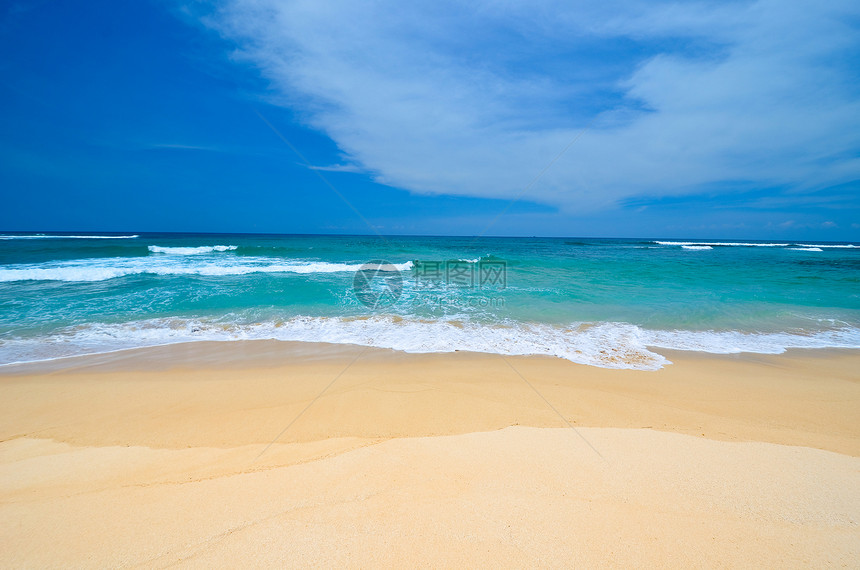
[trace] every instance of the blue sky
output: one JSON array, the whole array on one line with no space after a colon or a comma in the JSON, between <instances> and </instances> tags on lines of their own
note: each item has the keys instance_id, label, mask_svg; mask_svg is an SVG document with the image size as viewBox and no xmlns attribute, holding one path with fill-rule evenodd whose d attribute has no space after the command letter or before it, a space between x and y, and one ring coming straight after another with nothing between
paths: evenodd
<instances>
[{"instance_id":1,"label":"blue sky","mask_svg":"<svg viewBox=\"0 0 860 570\"><path fill-rule=\"evenodd\" d=\"M845 1L613 2L445 2L344 1L114 2L95 0L81 3L12 1L0 7L0 230L44 230L513 235L860 240L860 4Z\"/></svg>"}]
</instances>

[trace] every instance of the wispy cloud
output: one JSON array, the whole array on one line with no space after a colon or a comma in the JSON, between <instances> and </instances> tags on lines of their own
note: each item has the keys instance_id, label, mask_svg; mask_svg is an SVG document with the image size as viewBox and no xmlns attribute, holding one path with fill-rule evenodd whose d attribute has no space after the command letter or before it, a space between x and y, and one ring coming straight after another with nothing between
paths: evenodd
<instances>
[{"instance_id":1,"label":"wispy cloud","mask_svg":"<svg viewBox=\"0 0 860 570\"><path fill-rule=\"evenodd\" d=\"M631 1L570 3L551 0L462 2L393 2L231 0L203 19L237 44L236 59L254 64L271 81L277 102L298 111L310 125L330 135L351 163L376 174L380 182L418 192L505 198L517 195L586 124L591 128L529 192L528 198L575 212L605 208L637 195L670 196L723 188L783 187L794 192L812 191L860 179L860 84L855 73L860 61L860 5L855 1L774 0L688 3Z\"/></svg>"},{"instance_id":2,"label":"wispy cloud","mask_svg":"<svg viewBox=\"0 0 860 570\"><path fill-rule=\"evenodd\" d=\"M322 166L314 165L307 166L309 169L313 170L331 172L336 172L359 173L366 171L357 165L349 164L339 164L335 165Z\"/></svg>"}]
</instances>

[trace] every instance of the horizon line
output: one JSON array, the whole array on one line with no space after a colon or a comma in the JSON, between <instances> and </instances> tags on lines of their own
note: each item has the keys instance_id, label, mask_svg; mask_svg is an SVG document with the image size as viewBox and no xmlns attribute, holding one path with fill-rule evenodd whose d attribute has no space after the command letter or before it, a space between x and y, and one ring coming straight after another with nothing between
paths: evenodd
<instances>
[{"instance_id":1,"label":"horizon line","mask_svg":"<svg viewBox=\"0 0 860 570\"><path fill-rule=\"evenodd\" d=\"M237 232L183 231L97 230L6 230L0 229L0 235L42 235L60 237L75 235L82 236L111 235L126 236L130 234L140 236L150 234L196 236L223 235L243 236L344 237L369 237L379 239L386 237L415 238L462 238L485 239L579 239L632 240L660 240L739 241L743 240L764 242L775 239L792 243L799 243L792 238L784 238L710 237L706 238L686 236L679 237L659 236L638 236L634 237L569 235L488 235L466 234L391 234L302 232L298 233L282 232ZM860 244L860 241L810 238L802 238L802 241L817 241L836 244L841 243Z\"/></svg>"}]
</instances>

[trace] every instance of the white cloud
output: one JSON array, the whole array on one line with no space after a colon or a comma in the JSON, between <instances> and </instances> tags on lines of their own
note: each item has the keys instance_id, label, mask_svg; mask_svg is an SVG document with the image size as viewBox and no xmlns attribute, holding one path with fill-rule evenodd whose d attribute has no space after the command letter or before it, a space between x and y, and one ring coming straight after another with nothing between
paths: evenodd
<instances>
[{"instance_id":1,"label":"white cloud","mask_svg":"<svg viewBox=\"0 0 860 570\"><path fill-rule=\"evenodd\" d=\"M860 5L852 1L773 0L686 4L643 2L592 3L485 1L466 6L444 2L232 0L208 17L207 23L238 44L236 58L254 63L273 84L275 102L297 109L310 125L325 132L340 146L346 161L378 175L379 181L416 192L513 198L592 120L590 128L528 193L526 197L573 211L602 209L630 196L684 194L708 189L782 186L800 192L860 179L860 86L853 71L860 57L860 33L848 23L860 19Z\"/></svg>"}]
</instances>

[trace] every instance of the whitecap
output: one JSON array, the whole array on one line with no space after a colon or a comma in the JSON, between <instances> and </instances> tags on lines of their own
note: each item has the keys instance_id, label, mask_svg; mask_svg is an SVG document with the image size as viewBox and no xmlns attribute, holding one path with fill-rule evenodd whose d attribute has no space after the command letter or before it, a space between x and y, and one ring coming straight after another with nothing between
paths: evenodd
<instances>
[{"instance_id":1,"label":"whitecap","mask_svg":"<svg viewBox=\"0 0 860 570\"><path fill-rule=\"evenodd\" d=\"M677 246L727 246L750 247L785 247L791 244L787 243L762 243L740 242L692 242L670 241L656 241L652 242L662 245Z\"/></svg>"},{"instance_id":2,"label":"whitecap","mask_svg":"<svg viewBox=\"0 0 860 570\"><path fill-rule=\"evenodd\" d=\"M33 239L135 239L141 237L138 235L121 235L115 236L93 235L58 235L36 234L30 235L0 235L0 240Z\"/></svg>"},{"instance_id":3,"label":"whitecap","mask_svg":"<svg viewBox=\"0 0 860 570\"><path fill-rule=\"evenodd\" d=\"M234 276L258 273L290 273L301 274L354 272L363 268L366 264L327 262L300 260L274 260L263 257L238 257L221 260L204 257L160 255L140 258L88 259L36 264L7 265L0 270L0 282L10 282L31 280L44 281L92 282L132 275L187 276ZM411 261L381 267L380 270L409 271L413 265Z\"/></svg>"},{"instance_id":4,"label":"whitecap","mask_svg":"<svg viewBox=\"0 0 860 570\"><path fill-rule=\"evenodd\" d=\"M190 255L216 252L235 251L239 246L231 245L200 246L198 247L171 247L150 245L152 246L148 246L148 250L153 253L180 255Z\"/></svg>"}]
</instances>

